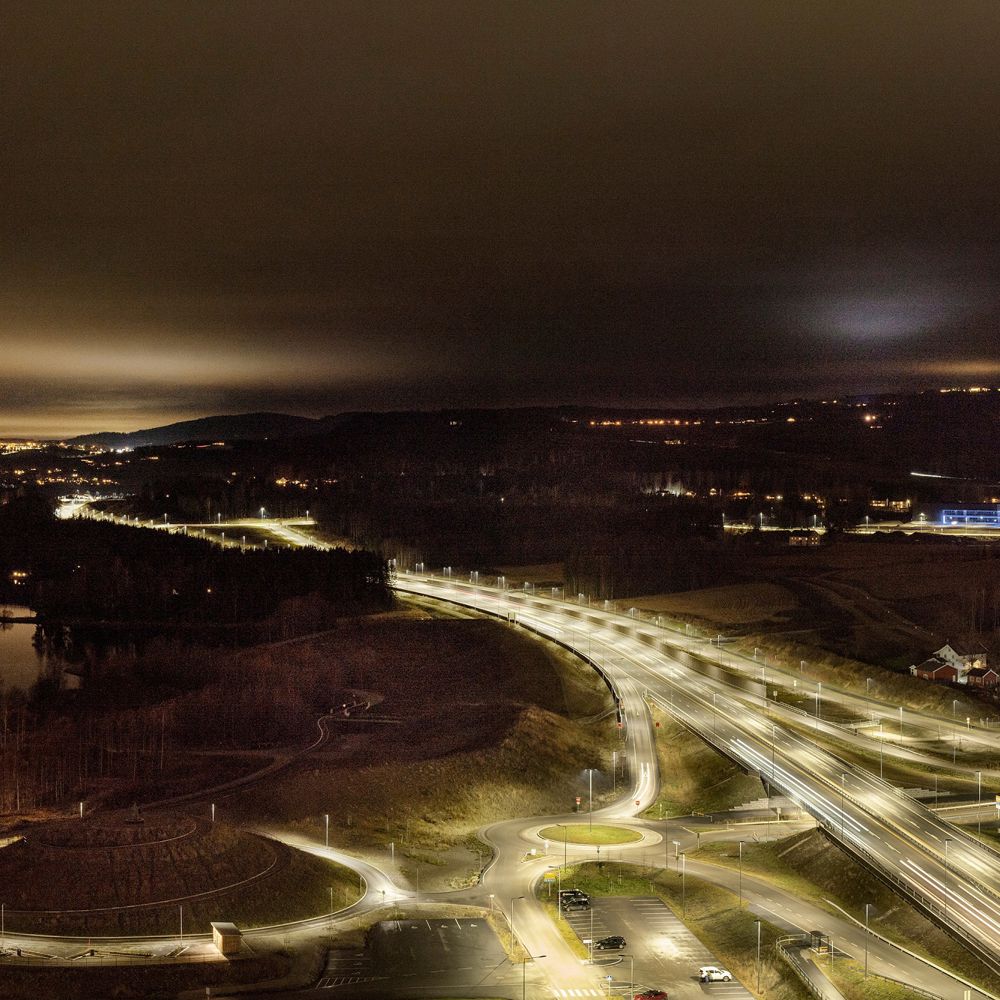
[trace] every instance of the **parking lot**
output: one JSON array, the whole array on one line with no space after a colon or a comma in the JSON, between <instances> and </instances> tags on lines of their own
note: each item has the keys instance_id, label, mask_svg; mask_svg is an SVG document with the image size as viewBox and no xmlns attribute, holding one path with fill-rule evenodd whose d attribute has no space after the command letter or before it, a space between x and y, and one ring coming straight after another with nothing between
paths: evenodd
<instances>
[{"instance_id":1,"label":"parking lot","mask_svg":"<svg viewBox=\"0 0 1000 1000\"><path fill-rule=\"evenodd\" d=\"M590 910L576 910L563 914L582 942L620 934L626 938L627 947L621 951L594 951L594 961L608 983L611 995L626 996L650 987L669 991L672 1000L704 1000L709 997L719 1000L751 1000L751 994L738 981L701 984L696 977L700 966L721 964L658 897L604 897L593 899Z\"/></svg>"}]
</instances>

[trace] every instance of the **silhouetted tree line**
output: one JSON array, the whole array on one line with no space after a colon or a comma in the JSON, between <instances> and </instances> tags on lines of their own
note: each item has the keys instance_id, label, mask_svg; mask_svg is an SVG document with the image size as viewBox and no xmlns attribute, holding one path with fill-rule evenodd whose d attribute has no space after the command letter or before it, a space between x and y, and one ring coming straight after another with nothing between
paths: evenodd
<instances>
[{"instance_id":1,"label":"silhouetted tree line","mask_svg":"<svg viewBox=\"0 0 1000 1000\"><path fill-rule=\"evenodd\" d=\"M277 612L284 600L315 594L344 613L389 605L388 569L384 558L367 550L222 549L207 541L153 530L124 527L106 522L57 520L36 497L14 499L0 509L0 576L7 588L8 599L31 605L42 617L62 619L235 623L262 619ZM15 589L9 576L14 569L29 573L25 581Z\"/></svg>"}]
</instances>

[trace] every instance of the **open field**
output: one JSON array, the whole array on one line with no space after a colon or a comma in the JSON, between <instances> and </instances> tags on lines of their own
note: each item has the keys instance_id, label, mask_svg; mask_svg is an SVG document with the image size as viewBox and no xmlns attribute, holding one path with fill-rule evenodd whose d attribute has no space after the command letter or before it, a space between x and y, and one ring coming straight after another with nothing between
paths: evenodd
<instances>
[{"instance_id":1,"label":"open field","mask_svg":"<svg viewBox=\"0 0 1000 1000\"><path fill-rule=\"evenodd\" d=\"M184 905L185 927L192 932L208 932L210 920L232 920L243 926L257 926L329 912L331 886L338 909L358 898L358 879L347 869L225 825L159 816L152 824L140 828L98 820L34 827L27 840L0 851L0 879L4 886L7 928L29 932L89 935L168 934L178 929L178 905Z\"/></svg>"},{"instance_id":2,"label":"open field","mask_svg":"<svg viewBox=\"0 0 1000 1000\"><path fill-rule=\"evenodd\" d=\"M841 851L817 831L809 831L778 841L766 843L745 843L743 850L743 873L758 875L834 913L838 913L834 903L863 922L865 904L871 903L870 924L872 930L974 981L987 985L996 978L961 945L860 865ZM737 843L706 845L690 856L736 869L739 865Z\"/></svg>"},{"instance_id":3,"label":"open field","mask_svg":"<svg viewBox=\"0 0 1000 1000\"><path fill-rule=\"evenodd\" d=\"M424 889L466 884L486 850L473 837L480 825L512 815L535 815L569 810L576 795L587 794L587 767L604 767L606 775L595 775L595 801L611 789L610 760L616 734L611 721L579 724L571 720L599 714L611 705L609 693L591 669L553 644L541 643L486 619L444 620L406 614L344 626L329 635L283 647L283 655L322 663L325 657L347 686L371 692L380 699L370 716L390 721L366 722L363 713L335 725L331 741L281 774L227 800L226 809L239 820L283 824L318 837L324 830L323 814L330 815L331 841L347 848L394 856L399 872Z\"/></svg>"},{"instance_id":4,"label":"open field","mask_svg":"<svg viewBox=\"0 0 1000 1000\"><path fill-rule=\"evenodd\" d=\"M678 593L642 596L629 599L635 606L647 610L669 614L689 621L724 628L754 624L783 623L798 606L795 596L785 588L773 583L753 582Z\"/></svg>"},{"instance_id":5,"label":"open field","mask_svg":"<svg viewBox=\"0 0 1000 1000\"><path fill-rule=\"evenodd\" d=\"M276 954L243 958L238 961L224 961L190 964L158 964L139 967L87 967L80 964L57 968L26 966L6 969L0 987L0 1000L41 1000L51 998L62 1000L174 1000L180 991L211 986L250 984L284 976L292 966L288 956Z\"/></svg>"},{"instance_id":6,"label":"open field","mask_svg":"<svg viewBox=\"0 0 1000 1000\"><path fill-rule=\"evenodd\" d=\"M563 586L565 574L563 563L540 563L538 564L499 566L497 572L504 575L515 584L526 582L537 585L546 584L554 586Z\"/></svg>"},{"instance_id":7,"label":"open field","mask_svg":"<svg viewBox=\"0 0 1000 1000\"><path fill-rule=\"evenodd\" d=\"M766 793L758 777L746 774L715 751L688 729L655 708L652 714L661 727L655 731L661 783L660 797L643 815L648 818L720 811L763 797Z\"/></svg>"}]
</instances>

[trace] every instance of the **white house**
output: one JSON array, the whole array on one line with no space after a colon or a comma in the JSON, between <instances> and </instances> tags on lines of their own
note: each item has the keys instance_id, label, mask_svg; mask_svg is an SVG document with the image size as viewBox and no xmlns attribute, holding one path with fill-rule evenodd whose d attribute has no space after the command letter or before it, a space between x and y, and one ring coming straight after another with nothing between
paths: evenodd
<instances>
[{"instance_id":1,"label":"white house","mask_svg":"<svg viewBox=\"0 0 1000 1000\"><path fill-rule=\"evenodd\" d=\"M988 667L986 648L975 644L953 643L949 642L938 650L924 663L910 668L911 674L930 680L947 680L946 671L939 671L933 674L927 669L930 665L936 663L950 667L955 671L953 681L960 684L968 684L970 671L982 672ZM982 676L980 672L977 677Z\"/></svg>"}]
</instances>

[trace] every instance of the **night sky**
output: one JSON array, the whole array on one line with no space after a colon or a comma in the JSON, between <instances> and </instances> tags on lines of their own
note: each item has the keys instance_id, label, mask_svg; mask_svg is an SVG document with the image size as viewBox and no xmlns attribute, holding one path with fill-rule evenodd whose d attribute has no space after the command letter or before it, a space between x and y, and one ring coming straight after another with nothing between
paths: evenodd
<instances>
[{"instance_id":1,"label":"night sky","mask_svg":"<svg viewBox=\"0 0 1000 1000\"><path fill-rule=\"evenodd\" d=\"M0 435L134 428L211 413L271 409L317 415L349 409L576 403L667 405L998 381L1000 365L1000 3L984 2L583 2L163 2L5 2L0 39L3 198L0 282Z\"/></svg>"}]
</instances>

